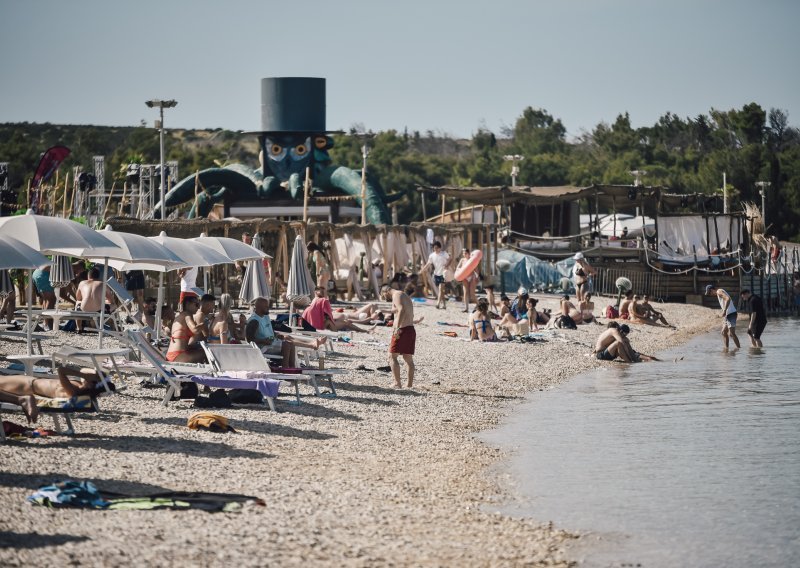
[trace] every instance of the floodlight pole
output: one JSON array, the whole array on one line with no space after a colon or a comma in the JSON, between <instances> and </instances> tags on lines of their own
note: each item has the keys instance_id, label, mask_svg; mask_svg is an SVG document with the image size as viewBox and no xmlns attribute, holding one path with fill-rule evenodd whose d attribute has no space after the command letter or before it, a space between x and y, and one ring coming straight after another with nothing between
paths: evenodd
<instances>
[{"instance_id":1,"label":"floodlight pole","mask_svg":"<svg viewBox=\"0 0 800 568\"><path fill-rule=\"evenodd\" d=\"M516 155L504 155L503 158L506 161L512 161L511 177L512 183L511 187L513 188L516 187L517 178L519 174L520 170L517 163L525 159L524 156L515 154ZM504 193L503 195L503 207L505 214L508 219L510 227L510 216L505 203Z\"/></svg>"},{"instance_id":2,"label":"floodlight pole","mask_svg":"<svg viewBox=\"0 0 800 568\"><path fill-rule=\"evenodd\" d=\"M369 150L366 141L362 147L362 156L363 160L361 182L361 225L366 225L366 185L367 158L369 155Z\"/></svg>"},{"instance_id":3,"label":"floodlight pole","mask_svg":"<svg viewBox=\"0 0 800 568\"><path fill-rule=\"evenodd\" d=\"M177 101L173 100L167 100L163 101L158 99L146 101L146 104L149 108L158 107L160 112L160 120L158 125L160 133L160 188L161 220L166 219L165 190L166 185L165 174L165 156L164 133L164 108L172 108L177 105Z\"/></svg>"},{"instance_id":4,"label":"floodlight pole","mask_svg":"<svg viewBox=\"0 0 800 568\"><path fill-rule=\"evenodd\" d=\"M754 184L760 188L760 194L762 202L761 208L762 220L764 227L765 233L767 229L766 216L765 204L766 198L766 193L767 189L771 186L771 182L759 181Z\"/></svg>"}]
</instances>

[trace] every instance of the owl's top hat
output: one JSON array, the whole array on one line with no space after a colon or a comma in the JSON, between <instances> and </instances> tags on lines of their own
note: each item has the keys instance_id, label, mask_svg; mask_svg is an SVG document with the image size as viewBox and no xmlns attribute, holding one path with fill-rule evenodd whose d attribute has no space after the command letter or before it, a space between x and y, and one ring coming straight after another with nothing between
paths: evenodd
<instances>
[{"instance_id":1,"label":"owl's top hat","mask_svg":"<svg viewBox=\"0 0 800 568\"><path fill-rule=\"evenodd\" d=\"M325 78L299 77L275 77L261 79L261 130L253 133L259 134L282 133L297 133L320 134L327 132L326 127L326 82Z\"/></svg>"}]
</instances>

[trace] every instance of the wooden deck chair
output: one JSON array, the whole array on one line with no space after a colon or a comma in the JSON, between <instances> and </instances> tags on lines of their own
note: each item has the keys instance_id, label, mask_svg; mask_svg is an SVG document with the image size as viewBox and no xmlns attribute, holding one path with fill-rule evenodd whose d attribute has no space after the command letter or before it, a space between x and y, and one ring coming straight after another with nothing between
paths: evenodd
<instances>
[{"instance_id":1,"label":"wooden deck chair","mask_svg":"<svg viewBox=\"0 0 800 568\"><path fill-rule=\"evenodd\" d=\"M303 382L312 386L318 395L319 389L314 377L307 374L274 373L270 368L260 349L255 343L237 344L208 344L203 342L201 343L209 361L214 368L215 373L222 376L232 372L253 372L264 373L265 377L272 378L291 383L295 390L296 404L300 405L299 383ZM271 407L274 411L274 404L273 400L267 400Z\"/></svg>"}]
</instances>

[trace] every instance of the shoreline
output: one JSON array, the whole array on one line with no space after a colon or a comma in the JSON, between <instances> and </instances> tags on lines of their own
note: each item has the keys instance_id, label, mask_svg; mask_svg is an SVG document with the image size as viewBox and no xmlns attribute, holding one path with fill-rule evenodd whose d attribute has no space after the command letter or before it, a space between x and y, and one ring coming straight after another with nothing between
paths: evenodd
<instances>
[{"instance_id":1,"label":"shoreline","mask_svg":"<svg viewBox=\"0 0 800 568\"><path fill-rule=\"evenodd\" d=\"M588 344L603 328L585 324L576 331L558 330L569 342L480 344L440 335L444 331L457 331L463 338L466 328L437 325L437 321L463 323L462 306L451 302L447 311L414 305L416 313L426 318L418 327L416 388L394 391L390 374L355 370L360 364L372 369L386 364L385 345L336 346L341 355L327 359L326 366L349 369L337 382L338 398L319 400L304 393L302 406L289 407L281 396L276 414L253 406L219 410L240 433L227 435L187 430L184 424L194 409L186 402L160 407L161 390L142 389L128 379L126 391L102 401L103 412L89 419L76 419L77 436L30 440L5 444L0 482L0 563L12 566L30 565L44 552L56 562L78 557L86 565L238 563L248 565L308 563L347 566L456 564L483 565L571 565L564 546L576 536L545 521L512 518L487 511L508 495L489 470L504 459L503 453L477 439L477 433L496 427L529 392L550 388L601 364L588 356ZM95 480L105 489L140 493L160 489L242 493L266 499L267 507L211 516L199 511L104 512L62 509L49 511L29 506L23 498L45 482L66 478ZM678 345L715 326L714 309L666 303L661 308L678 330L636 325L630 337L635 349L650 353ZM390 331L379 327L374 334L353 334L353 339L387 343ZM45 347L73 340L77 336L60 333L58 339L45 341ZM541 307L555 307L556 296L541 296ZM4 354L23 344L0 342Z\"/></svg>"}]
</instances>

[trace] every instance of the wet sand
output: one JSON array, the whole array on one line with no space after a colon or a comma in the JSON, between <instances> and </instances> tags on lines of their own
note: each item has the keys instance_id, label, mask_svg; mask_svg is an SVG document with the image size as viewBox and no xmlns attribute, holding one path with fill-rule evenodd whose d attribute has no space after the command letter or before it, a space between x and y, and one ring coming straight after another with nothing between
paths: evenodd
<instances>
[{"instance_id":1,"label":"wet sand","mask_svg":"<svg viewBox=\"0 0 800 568\"><path fill-rule=\"evenodd\" d=\"M416 305L416 315L426 318L417 328L417 376L414 389L393 390L391 375L373 369L385 365L390 329L378 328L374 334L353 334L356 341L376 341L381 344L337 344L337 353L326 360L327 366L349 370L336 381L338 398L317 398L304 390L302 406L292 406L288 387L278 401L278 413L256 406L217 410L239 431L235 435L188 430L186 420L195 411L187 400L161 407L162 389L142 389L133 378L122 381L127 389L101 401L102 413L75 418L77 436L6 442L0 449L0 566L24 566L43 562L92 566L151 565L328 565L332 566L421 565L571 565L563 544L579 536L540 518L540 522L506 517L491 510L506 498L489 471L503 455L476 439L473 433L493 427L531 390L549 388L587 369L616 363L602 363L589 356L593 340L604 329L597 325L580 325L577 331L560 330L545 343L481 343L465 341L467 328L438 325L437 321L464 324L463 306L449 302L447 311ZM43 484L67 478L93 481L103 489L140 494L164 490L242 493L265 499L266 507L249 507L238 513L211 514L200 511L102 511L63 509L51 510L30 506L24 498ZM650 353L676 345L717 324L716 312L697 306L669 304L658 307L678 329L636 325L630 339L637 350ZM50 351L65 343L93 346L97 337L60 333L43 344ZM0 353L23 353L23 344L0 341ZM555 308L557 298L544 296L538 307ZM456 331L460 338L443 337L443 331ZM22 415L3 415L6 420L22 421ZM40 425L52 428L49 417L43 417ZM374 371L355 370L360 364Z\"/></svg>"}]
</instances>

